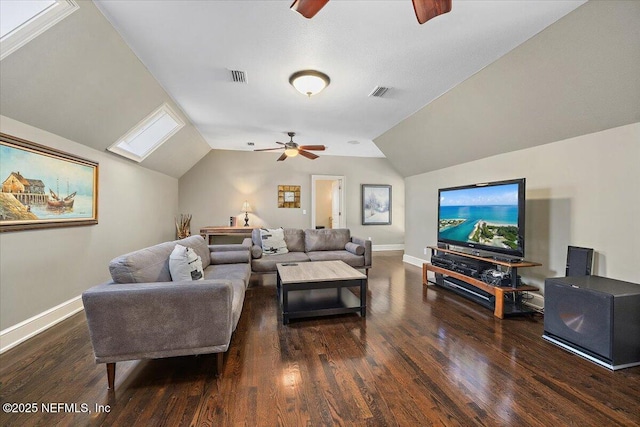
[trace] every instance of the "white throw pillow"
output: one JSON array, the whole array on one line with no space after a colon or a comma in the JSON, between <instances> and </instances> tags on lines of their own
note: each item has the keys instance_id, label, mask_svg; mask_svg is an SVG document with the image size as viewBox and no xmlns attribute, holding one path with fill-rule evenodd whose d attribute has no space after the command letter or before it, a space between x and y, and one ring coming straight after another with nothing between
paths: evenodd
<instances>
[{"instance_id":1,"label":"white throw pillow","mask_svg":"<svg viewBox=\"0 0 640 427\"><path fill-rule=\"evenodd\" d=\"M169 258L169 267L171 276L173 281L181 281L204 280L204 275L201 257L195 253L194 249L177 244L176 245Z\"/></svg>"},{"instance_id":2,"label":"white throw pillow","mask_svg":"<svg viewBox=\"0 0 640 427\"><path fill-rule=\"evenodd\" d=\"M285 254L289 252L286 244L284 238L284 231L281 227L276 229L260 229L261 238L263 255L268 255Z\"/></svg>"}]
</instances>

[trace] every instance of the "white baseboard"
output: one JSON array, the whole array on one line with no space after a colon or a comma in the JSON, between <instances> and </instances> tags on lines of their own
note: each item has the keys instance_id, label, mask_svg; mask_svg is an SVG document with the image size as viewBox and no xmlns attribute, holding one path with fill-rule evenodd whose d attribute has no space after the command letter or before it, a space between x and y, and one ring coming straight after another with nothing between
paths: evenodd
<instances>
[{"instance_id":1,"label":"white baseboard","mask_svg":"<svg viewBox=\"0 0 640 427\"><path fill-rule=\"evenodd\" d=\"M429 262L426 260L422 259L405 254L404 256L403 254L403 262L420 267L422 267L423 263Z\"/></svg>"},{"instance_id":2,"label":"white baseboard","mask_svg":"<svg viewBox=\"0 0 640 427\"><path fill-rule=\"evenodd\" d=\"M385 245L372 245L372 250L373 252L380 251L391 251L404 250L404 244L389 244Z\"/></svg>"},{"instance_id":3,"label":"white baseboard","mask_svg":"<svg viewBox=\"0 0 640 427\"><path fill-rule=\"evenodd\" d=\"M15 325L0 331L0 354L12 348L49 328L82 310L83 306L81 296L77 296L50 309Z\"/></svg>"},{"instance_id":4,"label":"white baseboard","mask_svg":"<svg viewBox=\"0 0 640 427\"><path fill-rule=\"evenodd\" d=\"M536 293L529 293L529 296L532 298L525 301L525 304L537 310L542 311L544 308L544 296Z\"/></svg>"}]
</instances>

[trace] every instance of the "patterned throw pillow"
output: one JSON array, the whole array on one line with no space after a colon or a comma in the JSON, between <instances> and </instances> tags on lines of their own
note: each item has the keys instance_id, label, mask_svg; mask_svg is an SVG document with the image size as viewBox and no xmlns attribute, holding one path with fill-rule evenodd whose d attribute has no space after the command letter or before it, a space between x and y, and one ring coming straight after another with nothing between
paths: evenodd
<instances>
[{"instance_id":1,"label":"patterned throw pillow","mask_svg":"<svg viewBox=\"0 0 640 427\"><path fill-rule=\"evenodd\" d=\"M176 245L169 258L169 267L171 276L173 281L181 281L204 280L204 275L201 257L195 253L194 249L177 244Z\"/></svg>"},{"instance_id":2,"label":"patterned throw pillow","mask_svg":"<svg viewBox=\"0 0 640 427\"><path fill-rule=\"evenodd\" d=\"M281 227L276 229L260 229L260 233L261 237L263 255L268 255L285 254L289 252L286 243L284 239L284 231Z\"/></svg>"}]
</instances>

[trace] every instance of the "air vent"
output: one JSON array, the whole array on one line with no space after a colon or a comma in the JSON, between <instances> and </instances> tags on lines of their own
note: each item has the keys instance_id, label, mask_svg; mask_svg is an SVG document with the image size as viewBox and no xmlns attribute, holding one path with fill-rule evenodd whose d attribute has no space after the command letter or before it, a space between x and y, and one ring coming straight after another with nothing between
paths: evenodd
<instances>
[{"instance_id":1,"label":"air vent","mask_svg":"<svg viewBox=\"0 0 640 427\"><path fill-rule=\"evenodd\" d=\"M231 75L232 79L233 82L242 83L247 83L246 73L244 71L236 70L230 70Z\"/></svg>"},{"instance_id":2,"label":"air vent","mask_svg":"<svg viewBox=\"0 0 640 427\"><path fill-rule=\"evenodd\" d=\"M368 95L371 97L382 97L386 94L385 93L391 88L378 86L374 88L374 90Z\"/></svg>"}]
</instances>

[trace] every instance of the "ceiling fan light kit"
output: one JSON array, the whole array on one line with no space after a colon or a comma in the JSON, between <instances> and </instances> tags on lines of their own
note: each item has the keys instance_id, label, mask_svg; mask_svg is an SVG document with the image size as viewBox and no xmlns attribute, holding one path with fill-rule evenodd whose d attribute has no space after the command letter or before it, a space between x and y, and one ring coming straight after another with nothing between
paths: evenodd
<instances>
[{"instance_id":1,"label":"ceiling fan light kit","mask_svg":"<svg viewBox=\"0 0 640 427\"><path fill-rule=\"evenodd\" d=\"M310 97L317 94L330 84L330 77L324 73L314 70L302 70L294 73L290 76L289 81L292 86L301 93Z\"/></svg>"}]
</instances>

